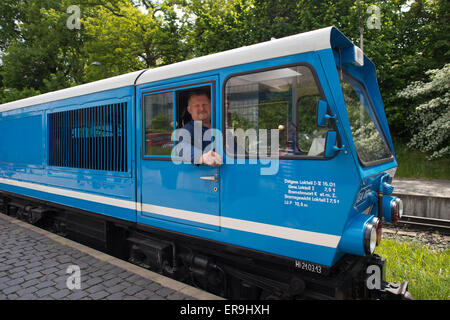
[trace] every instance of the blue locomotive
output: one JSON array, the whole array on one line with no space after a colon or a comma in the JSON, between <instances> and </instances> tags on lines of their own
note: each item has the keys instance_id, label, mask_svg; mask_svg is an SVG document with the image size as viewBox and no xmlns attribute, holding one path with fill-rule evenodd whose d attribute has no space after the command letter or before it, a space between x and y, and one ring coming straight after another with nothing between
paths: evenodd
<instances>
[{"instance_id":1,"label":"blue locomotive","mask_svg":"<svg viewBox=\"0 0 450 320\"><path fill-rule=\"evenodd\" d=\"M407 283L399 285L384 281L385 258L372 254L381 237L381 221L396 222L402 214L402 201L391 195L393 188L390 184L397 166L392 142L372 62L335 27L318 30L198 58L154 69L140 71L0 105L0 211L82 241L143 266L229 298L263 299L296 298L333 299L408 298Z\"/></svg>"}]
</instances>

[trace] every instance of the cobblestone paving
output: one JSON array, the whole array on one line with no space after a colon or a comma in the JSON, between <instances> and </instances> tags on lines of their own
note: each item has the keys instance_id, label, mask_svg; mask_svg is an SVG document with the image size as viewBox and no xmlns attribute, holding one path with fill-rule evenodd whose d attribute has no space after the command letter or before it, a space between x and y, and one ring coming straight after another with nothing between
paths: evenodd
<instances>
[{"instance_id":1,"label":"cobblestone paving","mask_svg":"<svg viewBox=\"0 0 450 320\"><path fill-rule=\"evenodd\" d=\"M57 299L70 300L184 300L192 298L152 281L108 263L99 260L89 255L58 243L44 236L0 218L0 300L52 300ZM67 286L67 280L73 273L67 273L67 268L71 265L79 265L81 273L81 289L70 290Z\"/></svg>"}]
</instances>

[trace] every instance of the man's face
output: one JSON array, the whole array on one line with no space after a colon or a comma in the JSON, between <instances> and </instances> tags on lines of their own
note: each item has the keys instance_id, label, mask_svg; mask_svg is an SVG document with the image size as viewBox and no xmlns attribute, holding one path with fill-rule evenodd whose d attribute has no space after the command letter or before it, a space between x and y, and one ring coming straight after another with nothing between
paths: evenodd
<instances>
[{"instance_id":1,"label":"man's face","mask_svg":"<svg viewBox=\"0 0 450 320\"><path fill-rule=\"evenodd\" d=\"M202 124L206 126L210 126L211 120L211 104L209 98L205 95L193 95L189 100L189 104L187 109L191 116L194 121L202 121Z\"/></svg>"}]
</instances>

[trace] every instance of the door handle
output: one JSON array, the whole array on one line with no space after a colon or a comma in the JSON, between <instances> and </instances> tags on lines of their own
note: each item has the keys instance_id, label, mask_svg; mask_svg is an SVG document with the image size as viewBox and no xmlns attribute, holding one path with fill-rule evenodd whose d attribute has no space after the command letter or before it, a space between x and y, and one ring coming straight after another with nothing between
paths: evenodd
<instances>
[{"instance_id":1,"label":"door handle","mask_svg":"<svg viewBox=\"0 0 450 320\"><path fill-rule=\"evenodd\" d=\"M218 182L218 174L213 175L215 176L204 176L200 177L200 179L208 181L211 181Z\"/></svg>"}]
</instances>

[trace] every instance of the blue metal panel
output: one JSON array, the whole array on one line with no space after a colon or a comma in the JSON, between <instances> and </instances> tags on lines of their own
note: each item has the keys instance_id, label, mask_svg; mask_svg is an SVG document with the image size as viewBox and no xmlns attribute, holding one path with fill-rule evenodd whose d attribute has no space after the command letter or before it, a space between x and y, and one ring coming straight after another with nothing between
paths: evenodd
<instances>
[{"instance_id":1,"label":"blue metal panel","mask_svg":"<svg viewBox=\"0 0 450 320\"><path fill-rule=\"evenodd\" d=\"M31 114L25 110L33 110L35 116L39 112L39 119L34 123L22 127L27 127L26 133L27 139L22 146L30 144L29 150L31 156L40 156L39 165L47 170L35 170L21 171L15 166L5 167L0 163L0 189L94 212L130 221L136 221L135 200L135 182L131 162L134 150L132 142L133 136L133 129L134 87L128 87L54 102L32 107L10 111L3 114L0 123L3 121L9 125L14 118L20 121L27 118ZM126 122L118 124L120 136L120 147L126 155L121 164L122 173L110 170L103 172L98 158L94 159L94 143L105 145L102 140L108 139L112 140L111 133L111 123L103 128L106 135L98 127L98 137L89 137L96 130L89 129L89 125L96 120L100 124L100 111L89 112L99 106L117 104L117 111L121 114L117 119ZM43 166L42 161L44 153L48 153L48 162L55 162L58 166ZM63 142L61 152L54 152L55 145L52 140ZM28 153L14 145L22 158ZM48 121L43 121L41 114L43 110ZM58 125L52 127L48 125L52 121ZM113 168L111 161L107 169ZM43 150L43 140L47 147ZM76 196L81 192L82 198ZM79 168L69 167L71 164ZM120 205L114 205L117 200ZM74 139L74 135L81 138ZM27 163L31 162L26 158ZM121 206L125 202L125 207Z\"/></svg>"},{"instance_id":2,"label":"blue metal panel","mask_svg":"<svg viewBox=\"0 0 450 320\"><path fill-rule=\"evenodd\" d=\"M27 115L21 118L11 117L4 117L0 119L0 164L22 167L42 167L43 161L43 147L42 142L43 138L42 129L42 114Z\"/></svg>"}]
</instances>

